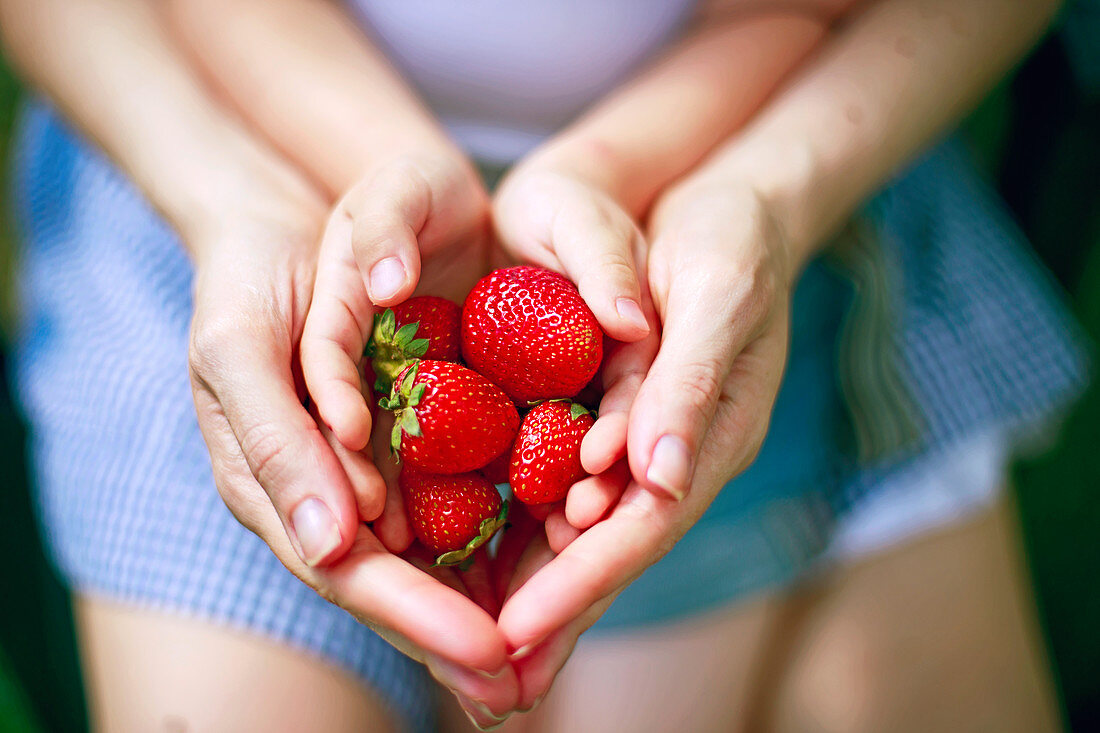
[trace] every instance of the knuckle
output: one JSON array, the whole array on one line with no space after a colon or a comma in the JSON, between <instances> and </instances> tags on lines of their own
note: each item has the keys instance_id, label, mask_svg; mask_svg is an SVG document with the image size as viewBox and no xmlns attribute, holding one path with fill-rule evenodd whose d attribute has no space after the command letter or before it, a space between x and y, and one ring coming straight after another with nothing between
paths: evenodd
<instances>
[{"instance_id":1,"label":"knuckle","mask_svg":"<svg viewBox=\"0 0 1100 733\"><path fill-rule=\"evenodd\" d=\"M696 412L709 413L712 405L718 400L724 381L720 366L714 358L696 361L683 366L679 370L679 378L677 386L679 393L679 402Z\"/></svg>"},{"instance_id":2,"label":"knuckle","mask_svg":"<svg viewBox=\"0 0 1100 733\"><path fill-rule=\"evenodd\" d=\"M589 289L626 290L636 290L636 278L633 265L619 252L603 251L593 258L582 274L580 279Z\"/></svg>"},{"instance_id":3,"label":"knuckle","mask_svg":"<svg viewBox=\"0 0 1100 733\"><path fill-rule=\"evenodd\" d=\"M239 324L230 319L222 317L214 320L194 323L190 334L188 354L188 363L192 375L204 381L212 375L223 370L227 349L239 334Z\"/></svg>"},{"instance_id":4,"label":"knuckle","mask_svg":"<svg viewBox=\"0 0 1100 733\"><path fill-rule=\"evenodd\" d=\"M262 422L252 426L245 430L240 439L241 448L257 481L266 488L282 479L293 464L292 455L294 444L288 437L282 428L270 422Z\"/></svg>"}]
</instances>

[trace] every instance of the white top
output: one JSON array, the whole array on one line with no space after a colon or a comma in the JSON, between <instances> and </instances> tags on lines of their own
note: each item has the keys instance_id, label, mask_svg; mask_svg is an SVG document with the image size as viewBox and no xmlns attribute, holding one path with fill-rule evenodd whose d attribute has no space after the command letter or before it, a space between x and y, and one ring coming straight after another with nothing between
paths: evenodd
<instances>
[{"instance_id":1,"label":"white top","mask_svg":"<svg viewBox=\"0 0 1100 733\"><path fill-rule=\"evenodd\" d=\"M571 120L657 52L675 36L694 8L695 0L347 0L368 32L421 94L457 140L473 157L496 164L513 161Z\"/></svg>"}]
</instances>

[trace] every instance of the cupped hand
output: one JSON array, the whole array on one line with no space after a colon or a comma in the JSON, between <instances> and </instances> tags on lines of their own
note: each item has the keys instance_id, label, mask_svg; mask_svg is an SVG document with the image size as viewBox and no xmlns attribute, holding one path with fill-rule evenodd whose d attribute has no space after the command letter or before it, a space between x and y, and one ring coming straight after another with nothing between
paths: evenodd
<instances>
[{"instance_id":1,"label":"cupped hand","mask_svg":"<svg viewBox=\"0 0 1100 733\"><path fill-rule=\"evenodd\" d=\"M785 365L789 325L789 294L794 274L781 232L762 201L751 190L703 186L678 191L661 202L652 220L647 282L663 333L618 348L605 366L606 394L600 416L627 422L628 473L614 450L584 451L587 467L604 473L573 486L564 513L575 532L547 532L556 546L537 534L524 551L510 549L507 557L515 564L509 595L498 622L513 654L522 689L519 705L527 707L544 694L583 631L595 622L619 592L666 553L701 516L724 485L752 461L762 443Z\"/></svg>"},{"instance_id":2,"label":"cupped hand","mask_svg":"<svg viewBox=\"0 0 1100 733\"><path fill-rule=\"evenodd\" d=\"M344 608L411 657L424 661L439 680L456 691L479 722L491 722L493 712L513 709L519 689L507 660L505 643L486 604L484 592L457 574L432 571L414 554L403 558L391 553L364 522L379 517L386 499L386 487L369 454L348 450L308 408L297 352L314 288L318 246L327 207L304 185L288 184L240 209L236 222L227 221L187 243L195 256L194 314L190 348L191 379L199 424L209 449L216 485L226 504L242 524L262 538L290 571L330 601Z\"/></svg>"},{"instance_id":3,"label":"cupped hand","mask_svg":"<svg viewBox=\"0 0 1100 733\"><path fill-rule=\"evenodd\" d=\"M364 380L363 351L372 331L375 313L381 308L401 303L417 291L447 297L459 303L479 277L488 271L488 197L472 165L455 152L400 157L378 166L344 196L328 219L320 249L315 286L301 341L301 361L306 386L323 423L335 433L341 455L372 455L372 432L379 457L378 465L391 490L377 489L371 493L370 503L384 501L384 510L364 518L375 519L374 530L389 549L400 553L413 541L396 480L397 465L389 456L388 443L378 441L390 431L375 428L373 387Z\"/></svg>"}]
</instances>

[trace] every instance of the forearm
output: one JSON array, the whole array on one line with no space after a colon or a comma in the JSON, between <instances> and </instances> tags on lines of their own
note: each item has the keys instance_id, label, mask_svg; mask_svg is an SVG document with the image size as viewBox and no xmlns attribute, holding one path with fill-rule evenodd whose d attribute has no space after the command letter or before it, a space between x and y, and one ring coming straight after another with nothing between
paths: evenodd
<instances>
[{"instance_id":1,"label":"forearm","mask_svg":"<svg viewBox=\"0 0 1100 733\"><path fill-rule=\"evenodd\" d=\"M886 0L867 9L829 43L810 69L765 108L749 127L717 151L695 172L677 185L657 208L654 224L660 229L661 213L701 188L750 186L768 201L790 244L794 265L808 258L851 211L942 131L960 118L1017 61L1045 30L1059 5L1055 0Z\"/></svg>"},{"instance_id":2,"label":"forearm","mask_svg":"<svg viewBox=\"0 0 1100 733\"><path fill-rule=\"evenodd\" d=\"M95 140L190 243L207 239L200 233L226 225L241 212L262 205L265 187L291 191L300 185L295 175L264 147L255 143L232 119L214 104L174 51L150 5L140 0L0 0L0 26L8 55L27 80L51 98L84 134Z\"/></svg>"},{"instance_id":3,"label":"forearm","mask_svg":"<svg viewBox=\"0 0 1100 733\"><path fill-rule=\"evenodd\" d=\"M337 3L309 0L173 0L167 4L170 25L211 81L252 125L263 132L283 152L335 196L342 194L377 162L409 152L458 152L416 96Z\"/></svg>"},{"instance_id":4,"label":"forearm","mask_svg":"<svg viewBox=\"0 0 1100 733\"><path fill-rule=\"evenodd\" d=\"M682 41L652 67L614 93L528 158L526 166L551 168L583 178L608 193L634 215L642 214L662 188L695 166L716 145L746 122L791 71L816 47L826 33L827 20L812 15L786 12L757 12L706 25Z\"/></svg>"}]
</instances>

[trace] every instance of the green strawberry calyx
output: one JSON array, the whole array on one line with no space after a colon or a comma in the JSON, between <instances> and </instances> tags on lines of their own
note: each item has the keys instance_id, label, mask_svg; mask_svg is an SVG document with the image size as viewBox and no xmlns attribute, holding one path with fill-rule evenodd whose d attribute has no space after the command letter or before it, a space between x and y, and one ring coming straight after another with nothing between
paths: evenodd
<instances>
[{"instance_id":1,"label":"green strawberry calyx","mask_svg":"<svg viewBox=\"0 0 1100 733\"><path fill-rule=\"evenodd\" d=\"M501 528L505 526L509 509L509 502L505 500L498 515L484 519L479 526L479 532L477 536L470 540L464 548L439 555L436 559L433 567L461 565L479 548L490 540Z\"/></svg>"},{"instance_id":2,"label":"green strawberry calyx","mask_svg":"<svg viewBox=\"0 0 1100 733\"><path fill-rule=\"evenodd\" d=\"M376 378L374 388L381 393L388 393L393 383L412 362L424 356L430 345L429 340L425 338L416 338L419 322L408 323L397 328L395 315L392 309L387 309L381 314L376 314L371 336L365 348L365 355L371 359Z\"/></svg>"},{"instance_id":3,"label":"green strawberry calyx","mask_svg":"<svg viewBox=\"0 0 1100 733\"><path fill-rule=\"evenodd\" d=\"M411 366L404 370L404 375L392 384L389 396L379 400L379 407L394 411L394 424L391 434L391 449L395 455L399 453L404 433L417 437L421 435L421 430L415 409L422 401L427 385L415 383L419 368L419 360L413 360Z\"/></svg>"},{"instance_id":4,"label":"green strawberry calyx","mask_svg":"<svg viewBox=\"0 0 1100 733\"><path fill-rule=\"evenodd\" d=\"M569 398L554 398L546 401L551 402L557 402L568 403L570 406L570 419L575 420L584 415L590 415L594 418L597 416L596 411L585 407L580 403L571 401ZM533 407L541 403L541 401L535 401L527 403Z\"/></svg>"}]
</instances>

